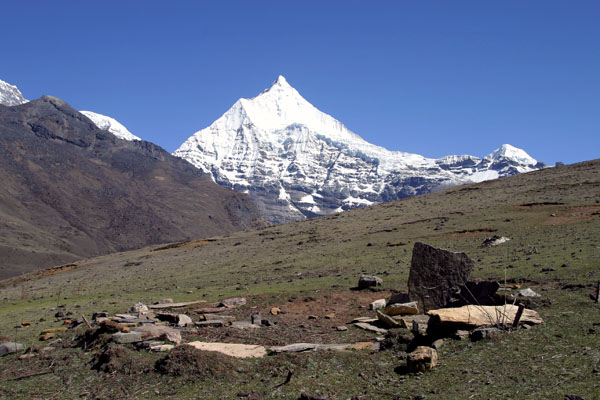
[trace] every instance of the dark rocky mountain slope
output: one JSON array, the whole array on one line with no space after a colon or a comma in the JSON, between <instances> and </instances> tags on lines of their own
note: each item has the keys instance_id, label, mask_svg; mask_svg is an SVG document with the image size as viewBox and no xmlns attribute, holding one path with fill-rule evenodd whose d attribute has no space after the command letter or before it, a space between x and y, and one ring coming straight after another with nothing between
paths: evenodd
<instances>
[{"instance_id":1,"label":"dark rocky mountain slope","mask_svg":"<svg viewBox=\"0 0 600 400\"><path fill-rule=\"evenodd\" d=\"M58 98L47 96L25 104L11 107L0 105L0 279L37 269L67 262L71 260L137 248L148 245L224 234L238 230L263 226L253 204L246 195L228 190L212 182L210 177L183 160L174 157L158 146L144 141L126 141L98 128L86 117Z\"/></svg>"}]
</instances>

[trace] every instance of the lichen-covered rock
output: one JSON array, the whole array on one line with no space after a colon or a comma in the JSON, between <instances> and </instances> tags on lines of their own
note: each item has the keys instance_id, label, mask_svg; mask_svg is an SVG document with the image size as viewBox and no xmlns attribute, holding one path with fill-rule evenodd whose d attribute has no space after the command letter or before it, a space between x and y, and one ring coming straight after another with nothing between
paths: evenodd
<instances>
[{"instance_id":1,"label":"lichen-covered rock","mask_svg":"<svg viewBox=\"0 0 600 400\"><path fill-rule=\"evenodd\" d=\"M410 373L423 372L427 371L432 369L438 365L438 355L436 350L430 347L424 346L419 346L412 352L407 355L407 368Z\"/></svg>"}]
</instances>

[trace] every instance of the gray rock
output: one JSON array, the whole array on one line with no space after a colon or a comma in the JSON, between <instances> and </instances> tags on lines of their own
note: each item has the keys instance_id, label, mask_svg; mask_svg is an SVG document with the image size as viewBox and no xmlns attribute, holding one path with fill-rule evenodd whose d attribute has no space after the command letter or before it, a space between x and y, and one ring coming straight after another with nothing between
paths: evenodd
<instances>
[{"instance_id":1,"label":"gray rock","mask_svg":"<svg viewBox=\"0 0 600 400\"><path fill-rule=\"evenodd\" d=\"M96 312L92 314L92 320L97 320L99 318L106 318L108 317L108 313L106 312Z\"/></svg>"},{"instance_id":2,"label":"gray rock","mask_svg":"<svg viewBox=\"0 0 600 400\"><path fill-rule=\"evenodd\" d=\"M219 320L210 320L206 321L202 321L196 322L194 324L195 326L200 328L207 327L217 327L217 328L226 326L224 322Z\"/></svg>"},{"instance_id":3,"label":"gray rock","mask_svg":"<svg viewBox=\"0 0 600 400\"><path fill-rule=\"evenodd\" d=\"M541 297L541 295L537 293L530 288L525 288L527 289L523 289L518 292L520 296L527 297Z\"/></svg>"},{"instance_id":4,"label":"gray rock","mask_svg":"<svg viewBox=\"0 0 600 400\"><path fill-rule=\"evenodd\" d=\"M259 329L259 326L251 323L250 321L234 321L231 326L234 328L241 329Z\"/></svg>"},{"instance_id":5,"label":"gray rock","mask_svg":"<svg viewBox=\"0 0 600 400\"><path fill-rule=\"evenodd\" d=\"M236 297L234 298L230 298L222 300L219 306L232 308L233 307L241 306L246 304L246 298L240 297Z\"/></svg>"},{"instance_id":6,"label":"gray rock","mask_svg":"<svg viewBox=\"0 0 600 400\"><path fill-rule=\"evenodd\" d=\"M0 356L17 352L23 350L24 350L24 345L20 343L16 342L2 342L4 343L0 343Z\"/></svg>"},{"instance_id":7,"label":"gray rock","mask_svg":"<svg viewBox=\"0 0 600 400\"><path fill-rule=\"evenodd\" d=\"M439 350L445 343L444 339L436 339L431 345L431 347L437 350Z\"/></svg>"},{"instance_id":8,"label":"gray rock","mask_svg":"<svg viewBox=\"0 0 600 400\"><path fill-rule=\"evenodd\" d=\"M116 332L118 333L114 333L111 337L113 341L117 343L122 344L134 343L143 341L142 334L141 332Z\"/></svg>"},{"instance_id":9,"label":"gray rock","mask_svg":"<svg viewBox=\"0 0 600 400\"><path fill-rule=\"evenodd\" d=\"M193 323L192 319L188 316L184 314L178 314L177 319L177 325L180 327L184 327L190 325L194 324Z\"/></svg>"},{"instance_id":10,"label":"gray rock","mask_svg":"<svg viewBox=\"0 0 600 400\"><path fill-rule=\"evenodd\" d=\"M366 288L379 286L383 284L383 280L380 278L375 276L361 275L359 279L358 284L358 288L360 289L364 289Z\"/></svg>"},{"instance_id":11,"label":"gray rock","mask_svg":"<svg viewBox=\"0 0 600 400\"><path fill-rule=\"evenodd\" d=\"M457 296L462 300L462 304L485 305L496 305L496 300L495 296L500 286L498 282L494 281L483 281L479 282L469 281L465 285L460 287L460 294Z\"/></svg>"},{"instance_id":12,"label":"gray rock","mask_svg":"<svg viewBox=\"0 0 600 400\"><path fill-rule=\"evenodd\" d=\"M234 316L217 314L203 314L207 322L208 321L221 321L225 324L229 324L236 320Z\"/></svg>"},{"instance_id":13,"label":"gray rock","mask_svg":"<svg viewBox=\"0 0 600 400\"><path fill-rule=\"evenodd\" d=\"M470 339L474 342L499 336L502 332L497 328L491 327L487 327L489 328L478 328L474 330L470 333Z\"/></svg>"},{"instance_id":14,"label":"gray rock","mask_svg":"<svg viewBox=\"0 0 600 400\"><path fill-rule=\"evenodd\" d=\"M402 292L393 292L390 298L387 302L387 306L394 304L406 303L410 302L409 296L408 293Z\"/></svg>"},{"instance_id":15,"label":"gray rock","mask_svg":"<svg viewBox=\"0 0 600 400\"><path fill-rule=\"evenodd\" d=\"M262 325L262 318L260 313L258 311L257 313L253 313L251 317L252 323L259 326Z\"/></svg>"},{"instance_id":16,"label":"gray rock","mask_svg":"<svg viewBox=\"0 0 600 400\"><path fill-rule=\"evenodd\" d=\"M426 311L433 309L443 308L450 302L454 294L458 292L460 287L465 285L474 266L473 261L464 253L458 253L437 248L418 242L414 245L408 283L409 297L419 303L419 309Z\"/></svg>"}]
</instances>

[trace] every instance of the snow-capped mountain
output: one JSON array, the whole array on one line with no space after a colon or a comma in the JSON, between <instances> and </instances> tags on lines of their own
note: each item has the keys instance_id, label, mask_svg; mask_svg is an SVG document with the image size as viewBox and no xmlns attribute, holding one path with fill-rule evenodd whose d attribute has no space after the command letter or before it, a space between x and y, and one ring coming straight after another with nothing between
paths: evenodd
<instances>
[{"instance_id":1,"label":"snow-capped mountain","mask_svg":"<svg viewBox=\"0 0 600 400\"><path fill-rule=\"evenodd\" d=\"M91 120L99 129L106 130L112 133L116 136L122 139L131 141L136 140L141 140L140 138L134 135L123 125L113 118L100 114L89 111L79 111ZM23 104L29 102L23 96L17 87L1 80L0 81L0 104L8 106L14 106Z\"/></svg>"},{"instance_id":2,"label":"snow-capped mountain","mask_svg":"<svg viewBox=\"0 0 600 400\"><path fill-rule=\"evenodd\" d=\"M113 118L97 113L90 111L79 111L91 120L98 128L109 131L119 138L131 141L138 140L142 140L142 139L134 135L123 125Z\"/></svg>"},{"instance_id":3,"label":"snow-capped mountain","mask_svg":"<svg viewBox=\"0 0 600 400\"><path fill-rule=\"evenodd\" d=\"M429 159L420 155L388 150L369 143L348 129L339 121L315 108L290 85L282 75L271 86L256 97L249 99L242 98L210 126L197 132L183 143L173 154L183 158L211 175L217 183L232 189L249 193L269 222L278 223L326 214L428 192L463 183L487 180L542 168L543 164L530 157L525 151L506 144L483 158L466 155Z\"/></svg>"},{"instance_id":4,"label":"snow-capped mountain","mask_svg":"<svg viewBox=\"0 0 600 400\"><path fill-rule=\"evenodd\" d=\"M14 106L26 103L29 101L25 99L22 94L17 87L1 80L0 81L0 104L8 106Z\"/></svg>"}]
</instances>

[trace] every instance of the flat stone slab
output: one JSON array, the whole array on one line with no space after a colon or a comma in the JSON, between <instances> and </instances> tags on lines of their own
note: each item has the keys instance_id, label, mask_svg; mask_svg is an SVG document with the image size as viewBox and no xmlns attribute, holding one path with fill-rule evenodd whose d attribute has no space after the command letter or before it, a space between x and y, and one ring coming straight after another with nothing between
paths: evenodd
<instances>
[{"instance_id":1,"label":"flat stone slab","mask_svg":"<svg viewBox=\"0 0 600 400\"><path fill-rule=\"evenodd\" d=\"M157 309L174 308L178 308L196 304L204 303L207 302L203 300L200 300L196 301L185 302L173 303L168 303L156 304L148 306L151 309Z\"/></svg>"},{"instance_id":2,"label":"flat stone slab","mask_svg":"<svg viewBox=\"0 0 600 400\"><path fill-rule=\"evenodd\" d=\"M225 322L224 322L220 320L213 320L211 321L203 321L195 322L194 325L199 328L212 327L220 328L225 326Z\"/></svg>"},{"instance_id":3,"label":"flat stone slab","mask_svg":"<svg viewBox=\"0 0 600 400\"><path fill-rule=\"evenodd\" d=\"M260 329L260 326L256 325L249 321L236 321L232 322L231 327L239 329Z\"/></svg>"},{"instance_id":4,"label":"flat stone slab","mask_svg":"<svg viewBox=\"0 0 600 400\"><path fill-rule=\"evenodd\" d=\"M143 341L142 334L141 332L118 332L116 333L115 333L111 336L112 340L116 342L116 343L125 344L134 343Z\"/></svg>"},{"instance_id":5,"label":"flat stone slab","mask_svg":"<svg viewBox=\"0 0 600 400\"><path fill-rule=\"evenodd\" d=\"M0 356L20 351L24 349L24 345L20 343L14 342L2 342L4 343L0 343Z\"/></svg>"},{"instance_id":6,"label":"flat stone slab","mask_svg":"<svg viewBox=\"0 0 600 400\"><path fill-rule=\"evenodd\" d=\"M238 358L262 358L267 354L266 347L258 345L237 344L233 343L203 342L198 341L187 343L187 344L199 350L206 351L213 351Z\"/></svg>"},{"instance_id":7,"label":"flat stone slab","mask_svg":"<svg viewBox=\"0 0 600 400\"><path fill-rule=\"evenodd\" d=\"M336 351L359 350L371 350L375 348L374 342L359 342L357 343L327 344L303 343L297 343L284 346L277 346L269 348L269 351L276 354L279 353L287 353L311 351Z\"/></svg>"},{"instance_id":8,"label":"flat stone slab","mask_svg":"<svg viewBox=\"0 0 600 400\"><path fill-rule=\"evenodd\" d=\"M427 325L429 321L430 317L429 315L413 315L409 316L402 316L394 317L401 325L401 327L408 329L412 329L413 321L415 321L419 324Z\"/></svg>"},{"instance_id":9,"label":"flat stone slab","mask_svg":"<svg viewBox=\"0 0 600 400\"><path fill-rule=\"evenodd\" d=\"M401 323L397 321L388 315L385 314L377 310L376 313L379 321L386 326L390 328L396 328L401 326Z\"/></svg>"},{"instance_id":10,"label":"flat stone slab","mask_svg":"<svg viewBox=\"0 0 600 400\"><path fill-rule=\"evenodd\" d=\"M356 323L360 322L369 323L378 321L378 319L377 318L367 317L357 317L352 320L351 323Z\"/></svg>"},{"instance_id":11,"label":"flat stone slab","mask_svg":"<svg viewBox=\"0 0 600 400\"><path fill-rule=\"evenodd\" d=\"M378 333L384 334L388 332L388 330L386 329L380 328L365 322L356 322L358 323L354 323L354 325L362 329L373 332Z\"/></svg>"},{"instance_id":12,"label":"flat stone slab","mask_svg":"<svg viewBox=\"0 0 600 400\"><path fill-rule=\"evenodd\" d=\"M435 310L431 310L427 313L432 317L430 323L439 326L443 326L455 328L460 328L464 327L471 328L510 325L514 320L519 306L512 305L494 306L482 306L468 305L457 308L448 308ZM544 321L535 310L525 309L519 322L529 324L540 324Z\"/></svg>"}]
</instances>

